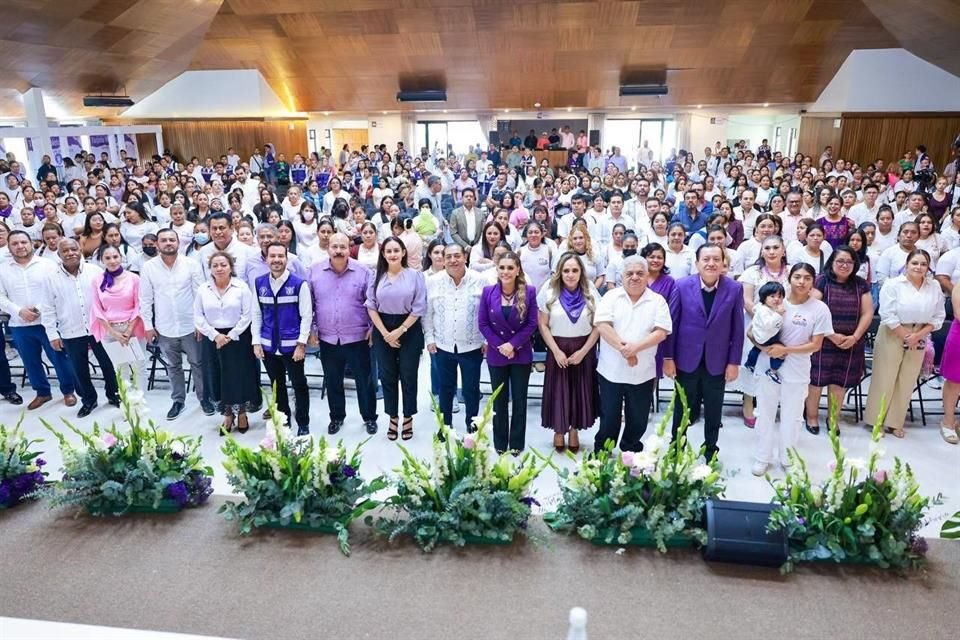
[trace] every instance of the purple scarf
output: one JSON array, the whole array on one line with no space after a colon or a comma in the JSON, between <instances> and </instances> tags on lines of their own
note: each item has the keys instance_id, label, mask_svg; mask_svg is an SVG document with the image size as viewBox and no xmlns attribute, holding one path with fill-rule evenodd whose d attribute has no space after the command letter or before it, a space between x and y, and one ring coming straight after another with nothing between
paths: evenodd
<instances>
[{"instance_id":1,"label":"purple scarf","mask_svg":"<svg viewBox=\"0 0 960 640\"><path fill-rule=\"evenodd\" d=\"M104 276L99 288L101 292L113 286L115 281L124 271L122 265L116 269L118 270L112 272L108 270L104 270Z\"/></svg>"},{"instance_id":2,"label":"purple scarf","mask_svg":"<svg viewBox=\"0 0 960 640\"><path fill-rule=\"evenodd\" d=\"M573 325L577 323L586 305L586 300L579 286L575 291L571 292L564 285L559 295L559 302Z\"/></svg>"}]
</instances>

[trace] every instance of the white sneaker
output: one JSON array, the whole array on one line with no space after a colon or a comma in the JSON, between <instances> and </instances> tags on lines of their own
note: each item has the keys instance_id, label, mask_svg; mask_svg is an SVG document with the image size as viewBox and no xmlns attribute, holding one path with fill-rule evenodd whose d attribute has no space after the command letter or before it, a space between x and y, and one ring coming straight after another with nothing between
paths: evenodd
<instances>
[{"instance_id":1,"label":"white sneaker","mask_svg":"<svg viewBox=\"0 0 960 640\"><path fill-rule=\"evenodd\" d=\"M760 477L764 476L769 466L766 462L756 461L752 467L751 471L754 476Z\"/></svg>"}]
</instances>

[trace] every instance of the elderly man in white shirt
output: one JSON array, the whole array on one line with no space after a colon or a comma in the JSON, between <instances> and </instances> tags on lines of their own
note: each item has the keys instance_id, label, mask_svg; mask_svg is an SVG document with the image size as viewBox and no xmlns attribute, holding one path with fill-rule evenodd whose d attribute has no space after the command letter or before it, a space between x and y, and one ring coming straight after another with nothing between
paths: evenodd
<instances>
[{"instance_id":1,"label":"elderly man in white shirt","mask_svg":"<svg viewBox=\"0 0 960 640\"><path fill-rule=\"evenodd\" d=\"M600 389L600 426L595 439L594 450L599 452L610 439L623 451L639 452L643 450L641 439L645 432L652 403L656 379L655 358L658 346L673 330L672 320L666 300L647 286L647 263L644 258L634 255L623 259L623 287L614 290L603 296L596 310L594 322L601 336L597 369ZM622 437L620 431L622 414L626 417Z\"/></svg>"},{"instance_id":2,"label":"elderly man in white shirt","mask_svg":"<svg viewBox=\"0 0 960 640\"><path fill-rule=\"evenodd\" d=\"M201 267L196 261L179 253L180 241L175 229L162 229L157 236L158 258L146 261L140 273L140 307L148 342L156 338L164 359L173 403L167 415L168 421L178 418L185 408L186 388L182 362L185 354L190 364L192 379L197 396L205 415L214 415L214 405L204 399L202 345L194 326L193 310L195 293L204 281Z\"/></svg>"},{"instance_id":3,"label":"elderly man in white shirt","mask_svg":"<svg viewBox=\"0 0 960 640\"><path fill-rule=\"evenodd\" d=\"M10 315L9 329L31 385L37 395L28 405L28 410L35 410L52 399L51 388L41 356L42 351L54 366L66 407L76 406L74 371L66 354L53 348L41 322L41 306L47 294L50 278L57 267L55 263L33 255L32 241L24 231L14 230L8 235L8 245L12 259L6 262L0 270L0 309Z\"/></svg>"},{"instance_id":4,"label":"elderly man in white shirt","mask_svg":"<svg viewBox=\"0 0 960 640\"><path fill-rule=\"evenodd\" d=\"M106 396L110 405L120 407L119 391L114 367L104 347L90 334L90 311L92 307L93 283L103 271L97 264L84 262L80 247L75 239L61 239L58 251L61 258L61 264L50 276L45 298L41 305L41 321L53 349L66 354L73 367L77 389L81 402L78 418L86 418L98 405L98 393L91 380L88 351L92 351L102 371Z\"/></svg>"},{"instance_id":5,"label":"elderly man in white shirt","mask_svg":"<svg viewBox=\"0 0 960 640\"><path fill-rule=\"evenodd\" d=\"M466 255L462 246L454 243L444 247L445 270L427 279L427 311L423 319L425 343L437 370L439 384L438 403L446 425L451 426L457 385L457 368L462 378L466 428L468 432L475 430L472 419L479 413L481 367L483 360L484 339L478 328L478 315L481 295L486 282L479 272L466 268Z\"/></svg>"}]
</instances>

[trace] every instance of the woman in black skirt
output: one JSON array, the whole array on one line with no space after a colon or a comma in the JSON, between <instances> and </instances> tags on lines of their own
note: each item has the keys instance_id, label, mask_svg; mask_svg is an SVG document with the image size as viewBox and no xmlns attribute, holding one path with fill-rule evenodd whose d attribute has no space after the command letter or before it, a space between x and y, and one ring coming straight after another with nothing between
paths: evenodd
<instances>
[{"instance_id":1,"label":"woman in black skirt","mask_svg":"<svg viewBox=\"0 0 960 640\"><path fill-rule=\"evenodd\" d=\"M246 411L247 402L259 403L259 389L252 384L254 367L259 366L251 347L252 294L246 283L235 277L233 256L223 251L216 251L208 258L212 278L199 287L194 301L194 320L197 330L213 342L216 349L214 361L203 364L212 368L214 386L219 390L219 398L222 406L223 422L220 428L221 435L230 432L235 425L240 433L245 433L249 426Z\"/></svg>"},{"instance_id":2,"label":"woman in black skirt","mask_svg":"<svg viewBox=\"0 0 960 640\"><path fill-rule=\"evenodd\" d=\"M579 449L578 430L591 428L598 415L598 386L596 378L596 346L599 336L592 319L601 295L587 277L580 256L568 251L560 257L555 273L540 289L537 301L540 333L548 349L542 404L542 425L554 431L554 446L559 453L567 446L575 454Z\"/></svg>"}]
</instances>

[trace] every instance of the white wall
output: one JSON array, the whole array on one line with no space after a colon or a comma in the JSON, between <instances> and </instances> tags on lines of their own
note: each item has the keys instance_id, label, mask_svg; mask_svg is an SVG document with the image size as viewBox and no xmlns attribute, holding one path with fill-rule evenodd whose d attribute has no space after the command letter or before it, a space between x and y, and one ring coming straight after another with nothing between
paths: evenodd
<instances>
[{"instance_id":1,"label":"white wall","mask_svg":"<svg viewBox=\"0 0 960 640\"><path fill-rule=\"evenodd\" d=\"M807 110L812 113L857 112L897 112L960 111L960 78L902 49L853 50L812 106Z\"/></svg>"},{"instance_id":2,"label":"white wall","mask_svg":"<svg viewBox=\"0 0 960 640\"><path fill-rule=\"evenodd\" d=\"M697 159L702 159L705 146L713 148L717 139L725 144L727 137L727 114L707 113L700 110L692 114L690 132L690 147L687 151L692 151ZM711 124L711 117L717 118L717 123Z\"/></svg>"},{"instance_id":3,"label":"white wall","mask_svg":"<svg viewBox=\"0 0 960 640\"><path fill-rule=\"evenodd\" d=\"M195 118L272 117L289 116L293 113L264 80L258 70L199 70L185 72L168 82L159 89L122 113L121 118Z\"/></svg>"},{"instance_id":4,"label":"white wall","mask_svg":"<svg viewBox=\"0 0 960 640\"><path fill-rule=\"evenodd\" d=\"M368 131L369 145L374 146L382 144L386 144L388 149L391 153L396 147L396 143L402 140L407 144L404 138L402 119L400 114L388 114L386 115L370 116L368 119Z\"/></svg>"}]
</instances>

